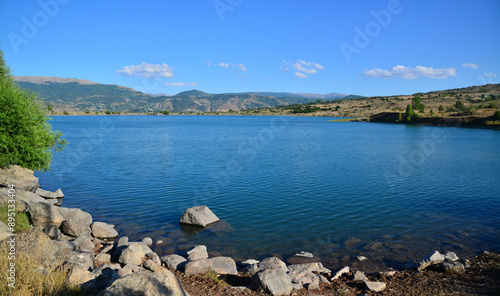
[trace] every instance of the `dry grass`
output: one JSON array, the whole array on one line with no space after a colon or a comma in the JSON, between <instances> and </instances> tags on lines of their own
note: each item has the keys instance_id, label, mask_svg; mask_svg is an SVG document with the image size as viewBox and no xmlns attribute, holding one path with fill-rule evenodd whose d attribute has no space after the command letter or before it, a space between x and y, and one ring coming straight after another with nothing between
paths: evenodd
<instances>
[{"instance_id":1,"label":"dry grass","mask_svg":"<svg viewBox=\"0 0 500 296\"><path fill-rule=\"evenodd\" d=\"M52 272L45 273L40 270L35 269L41 264L31 253L29 257L22 254L16 254L15 260L9 260L9 251L5 241L0 245L0 276L1 280L0 287L0 295L9 296L43 296L41 295L60 296L83 295L79 288L74 286L70 286L65 282L67 274L59 269ZM8 272L8 268L12 262L15 262L15 283L14 287L9 287Z\"/></svg>"}]
</instances>

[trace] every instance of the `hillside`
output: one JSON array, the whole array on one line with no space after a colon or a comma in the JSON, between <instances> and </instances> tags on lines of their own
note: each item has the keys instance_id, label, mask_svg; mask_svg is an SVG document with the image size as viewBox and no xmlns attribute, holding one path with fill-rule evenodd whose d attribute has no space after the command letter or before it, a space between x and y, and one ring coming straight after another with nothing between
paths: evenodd
<instances>
[{"instance_id":1,"label":"hillside","mask_svg":"<svg viewBox=\"0 0 500 296\"><path fill-rule=\"evenodd\" d=\"M322 98L325 99L333 96L341 97L345 95L334 93L325 95L313 94L302 94L263 92L230 93L218 94L211 94L198 90L193 90L181 92L173 96L148 94L136 91L130 88L116 85L101 84L86 80L70 78L17 76L13 78L21 87L39 93L39 98L45 106L50 106L54 113L101 113L106 111L136 113L162 112L166 110L173 112L192 112L196 113L205 112L216 112L234 110L241 110L279 106L284 105L308 103Z\"/></svg>"},{"instance_id":2,"label":"hillside","mask_svg":"<svg viewBox=\"0 0 500 296\"><path fill-rule=\"evenodd\" d=\"M494 122L493 115L500 108L500 83L484 85L414 94L410 95L390 96L381 96L361 98L344 97L344 99L284 106L273 108L256 109L237 113L241 114L270 115L291 115L314 116L343 117L351 117L366 121L379 122L405 123L399 120L399 114L405 114L407 105L412 103L413 96L418 95L425 107L423 112L416 112L417 116L413 122L414 124L431 125L461 125L476 126L489 125L500 126Z\"/></svg>"}]
</instances>

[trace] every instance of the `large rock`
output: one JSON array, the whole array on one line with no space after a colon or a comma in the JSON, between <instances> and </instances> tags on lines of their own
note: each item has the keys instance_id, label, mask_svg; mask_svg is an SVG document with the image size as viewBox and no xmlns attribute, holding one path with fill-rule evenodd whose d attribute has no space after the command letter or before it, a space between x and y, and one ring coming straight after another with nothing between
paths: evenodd
<instances>
[{"instance_id":1,"label":"large rock","mask_svg":"<svg viewBox=\"0 0 500 296\"><path fill-rule=\"evenodd\" d=\"M60 199L64 198L64 195L61 189L58 189L54 192L47 191L40 188L38 188L34 193L46 199Z\"/></svg>"},{"instance_id":2,"label":"large rock","mask_svg":"<svg viewBox=\"0 0 500 296\"><path fill-rule=\"evenodd\" d=\"M72 266L69 270L68 275L65 282L71 285L79 285L90 282L93 278L91 272L80 267L76 266Z\"/></svg>"},{"instance_id":3,"label":"large rock","mask_svg":"<svg viewBox=\"0 0 500 296\"><path fill-rule=\"evenodd\" d=\"M189 261L193 261L201 259L207 259L208 257L207 249L206 246L202 245L198 245L188 251L187 254L188 255L187 260Z\"/></svg>"},{"instance_id":4,"label":"large rock","mask_svg":"<svg viewBox=\"0 0 500 296\"><path fill-rule=\"evenodd\" d=\"M184 268L185 270L184 272L187 274L205 274L213 270L213 264L212 260L208 259L201 259L199 260L191 261L186 264Z\"/></svg>"},{"instance_id":5,"label":"large rock","mask_svg":"<svg viewBox=\"0 0 500 296\"><path fill-rule=\"evenodd\" d=\"M222 257L216 257L208 259L212 261L213 271L218 274L223 274L238 275L238 273L235 261L232 258L228 257L224 257L220 256Z\"/></svg>"},{"instance_id":6,"label":"large rock","mask_svg":"<svg viewBox=\"0 0 500 296\"><path fill-rule=\"evenodd\" d=\"M123 249L118 261L121 263L126 264L140 265L144 262L146 258L146 254L152 252L151 249L141 242L131 242L127 247Z\"/></svg>"},{"instance_id":7,"label":"large rock","mask_svg":"<svg viewBox=\"0 0 500 296\"><path fill-rule=\"evenodd\" d=\"M343 274L349 273L350 270L348 266L345 267L338 271L336 273L332 278L332 280L336 280L340 278Z\"/></svg>"},{"instance_id":8,"label":"large rock","mask_svg":"<svg viewBox=\"0 0 500 296\"><path fill-rule=\"evenodd\" d=\"M310 290L315 289L319 289L320 277L317 275L305 269L301 270L297 270L289 272L289 276L293 284L296 284L302 287L308 288Z\"/></svg>"},{"instance_id":9,"label":"large rock","mask_svg":"<svg viewBox=\"0 0 500 296\"><path fill-rule=\"evenodd\" d=\"M94 269L94 257L93 252L91 253L84 252L78 251L72 251L68 255L64 256L66 257L66 261L63 267L64 267L65 270L68 270L74 266L76 266L84 270L86 270L90 271Z\"/></svg>"},{"instance_id":10,"label":"large rock","mask_svg":"<svg viewBox=\"0 0 500 296\"><path fill-rule=\"evenodd\" d=\"M449 261L445 261L441 263L441 268L443 272L454 274L452 273L457 273L457 274L465 272L465 267L462 263L458 262Z\"/></svg>"},{"instance_id":11,"label":"large rock","mask_svg":"<svg viewBox=\"0 0 500 296\"><path fill-rule=\"evenodd\" d=\"M220 220L207 206L195 206L197 207L188 208L181 217L179 222L181 223L201 226L204 227L212 223L214 223Z\"/></svg>"},{"instance_id":12,"label":"large rock","mask_svg":"<svg viewBox=\"0 0 500 296\"><path fill-rule=\"evenodd\" d=\"M311 272L326 274L332 273L331 272L331 270L324 267L321 262L314 262L314 263L294 264L287 266L290 271L296 270L300 270L305 269Z\"/></svg>"},{"instance_id":13,"label":"large rock","mask_svg":"<svg viewBox=\"0 0 500 296\"><path fill-rule=\"evenodd\" d=\"M253 264L243 270L243 272L247 273L251 275L263 270L272 269L277 269L281 270L285 273L289 271L289 270L286 265L283 261L276 257L269 257L256 264Z\"/></svg>"},{"instance_id":14,"label":"large rock","mask_svg":"<svg viewBox=\"0 0 500 296\"><path fill-rule=\"evenodd\" d=\"M80 209L76 208L72 208L60 207L59 211L65 220L61 226L61 232L69 236L76 237L90 237L92 232L90 225L92 224L92 217L89 213L85 212Z\"/></svg>"},{"instance_id":15,"label":"large rock","mask_svg":"<svg viewBox=\"0 0 500 296\"><path fill-rule=\"evenodd\" d=\"M174 270L178 270L183 271L185 266L186 265L188 261L183 257L179 255L175 254L170 254L172 255L166 255L162 257L161 258L161 262L167 267Z\"/></svg>"},{"instance_id":16,"label":"large rock","mask_svg":"<svg viewBox=\"0 0 500 296\"><path fill-rule=\"evenodd\" d=\"M30 205L29 211L33 225L39 229L43 229L49 226L54 225L59 228L64 219L62 215L59 213L59 209L54 205L43 202L35 202Z\"/></svg>"},{"instance_id":17,"label":"large rock","mask_svg":"<svg viewBox=\"0 0 500 296\"><path fill-rule=\"evenodd\" d=\"M442 263L445 259L446 259L444 255L441 254L437 251L433 251L435 252L431 254L426 257L419 262L419 265L417 269L419 270L419 271L428 267L429 266Z\"/></svg>"},{"instance_id":18,"label":"large rock","mask_svg":"<svg viewBox=\"0 0 500 296\"><path fill-rule=\"evenodd\" d=\"M252 288L255 290L262 290L274 296L290 295L293 288L292 283L290 278L283 270L279 269L267 269L262 271L261 271L252 276L251 280L252 282Z\"/></svg>"},{"instance_id":19,"label":"large rock","mask_svg":"<svg viewBox=\"0 0 500 296\"><path fill-rule=\"evenodd\" d=\"M173 273L163 268L161 271L153 273L149 271L143 270L133 273L125 277L118 279L109 287L99 293L98 296L134 296L138 295L145 296L189 296Z\"/></svg>"},{"instance_id":20,"label":"large rock","mask_svg":"<svg viewBox=\"0 0 500 296\"><path fill-rule=\"evenodd\" d=\"M102 222L95 222L91 224L92 235L96 238L102 239L105 240L113 240L117 238L118 236L118 232L114 229L112 225Z\"/></svg>"},{"instance_id":21,"label":"large rock","mask_svg":"<svg viewBox=\"0 0 500 296\"><path fill-rule=\"evenodd\" d=\"M20 189L16 189L15 196L14 198L16 207L16 211L20 211L24 212L28 211L29 207L32 203L39 202L48 203L48 201L41 197L31 192ZM8 188L0 188L0 203L8 203L9 198Z\"/></svg>"},{"instance_id":22,"label":"large rock","mask_svg":"<svg viewBox=\"0 0 500 296\"><path fill-rule=\"evenodd\" d=\"M34 228L27 232L19 234L16 238L16 252L19 254L24 254L34 260L38 265L49 269L50 270L60 265L65 261L61 251L47 235L37 228Z\"/></svg>"},{"instance_id":23,"label":"large rock","mask_svg":"<svg viewBox=\"0 0 500 296\"><path fill-rule=\"evenodd\" d=\"M22 189L28 191L35 192L38 188L39 184L38 183L38 178L35 177L33 170L31 170L17 166L18 165L14 165L8 168L0 168L0 187L6 187L14 183L16 189Z\"/></svg>"}]
</instances>

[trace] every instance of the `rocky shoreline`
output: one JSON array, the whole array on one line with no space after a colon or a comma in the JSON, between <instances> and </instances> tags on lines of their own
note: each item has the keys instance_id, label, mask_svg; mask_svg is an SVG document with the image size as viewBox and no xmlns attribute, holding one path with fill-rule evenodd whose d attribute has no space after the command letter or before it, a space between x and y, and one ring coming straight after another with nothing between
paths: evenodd
<instances>
[{"instance_id":1,"label":"rocky shoreline","mask_svg":"<svg viewBox=\"0 0 500 296\"><path fill-rule=\"evenodd\" d=\"M79 209L60 206L64 197L63 191L49 192L41 189L32 171L15 166L7 169L0 169L0 203L15 207L15 211L28 213L31 220L31 230L18 234L12 234L10 227L0 222L0 240L11 246L14 240L15 253L32 254L42 254L43 260L40 265L32 268L44 273L50 273L58 267L67 272L67 284L79 286L88 295L110 296L115 295L167 295L184 296L189 295L178 278L184 275L207 275L240 277L248 280L245 285L237 285L229 288L237 295L260 291L274 295L298 295L297 291L305 290L311 292L318 291L325 286L348 280L367 293L378 293L386 289L387 283L383 280L397 275L400 271L390 269L373 274L366 274L359 270L352 270L348 265L336 271L325 268L319 258L303 250L284 261L274 256L258 261L251 259L239 262L225 256L209 257L207 247L201 244L190 249L184 254L170 254L161 257L151 249L153 245L161 245L162 241L145 237L142 241L130 242L128 238L119 236L113 225L93 220L90 214ZM428 269L437 270L445 275L465 273L470 266L470 260L460 260L454 252L448 252L443 254L435 250L414 266L406 267L418 273ZM202 228L218 223L220 219L205 205L187 209L180 219L180 223ZM369 259L358 255L357 260L362 261Z\"/></svg>"}]
</instances>

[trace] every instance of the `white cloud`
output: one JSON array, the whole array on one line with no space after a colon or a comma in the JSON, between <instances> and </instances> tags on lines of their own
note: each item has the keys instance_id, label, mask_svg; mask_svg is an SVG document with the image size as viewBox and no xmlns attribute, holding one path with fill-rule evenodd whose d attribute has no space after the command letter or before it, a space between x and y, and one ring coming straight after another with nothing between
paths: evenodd
<instances>
[{"instance_id":1,"label":"white cloud","mask_svg":"<svg viewBox=\"0 0 500 296\"><path fill-rule=\"evenodd\" d=\"M462 67L471 68L476 69L480 67L477 64L473 63L462 63Z\"/></svg>"},{"instance_id":2,"label":"white cloud","mask_svg":"<svg viewBox=\"0 0 500 296\"><path fill-rule=\"evenodd\" d=\"M296 77L302 78L306 78L310 75L307 74L317 74L319 70L324 70L323 66L317 63L304 61L299 59L295 62L287 61L283 61L281 62L285 65L279 68L284 72L289 72L291 68L298 72L293 75Z\"/></svg>"},{"instance_id":3,"label":"white cloud","mask_svg":"<svg viewBox=\"0 0 500 296\"><path fill-rule=\"evenodd\" d=\"M366 77L387 78L393 78L397 77L407 79L428 78L443 79L454 76L458 75L455 68L449 68L435 69L431 67L418 66L414 68L398 65L388 70L380 69L376 68L369 70L365 69L362 74Z\"/></svg>"},{"instance_id":4,"label":"white cloud","mask_svg":"<svg viewBox=\"0 0 500 296\"><path fill-rule=\"evenodd\" d=\"M218 66L224 68L229 68L230 64L229 66L229 63L219 62L221 63L219 63L215 66Z\"/></svg>"},{"instance_id":5,"label":"white cloud","mask_svg":"<svg viewBox=\"0 0 500 296\"><path fill-rule=\"evenodd\" d=\"M212 65L211 62L206 62L205 65L210 67Z\"/></svg>"},{"instance_id":6,"label":"white cloud","mask_svg":"<svg viewBox=\"0 0 500 296\"><path fill-rule=\"evenodd\" d=\"M483 73L483 76L487 77L491 77L496 78L497 76L497 74L495 73L485 73L487 72Z\"/></svg>"},{"instance_id":7,"label":"white cloud","mask_svg":"<svg viewBox=\"0 0 500 296\"><path fill-rule=\"evenodd\" d=\"M308 75L301 72L297 72L293 75L296 77L301 78L305 79L303 78L308 78Z\"/></svg>"},{"instance_id":8,"label":"white cloud","mask_svg":"<svg viewBox=\"0 0 500 296\"><path fill-rule=\"evenodd\" d=\"M165 83L164 84L164 85L169 86L196 86L199 84L192 82L185 83L183 82L170 82L172 83L167 82Z\"/></svg>"},{"instance_id":9,"label":"white cloud","mask_svg":"<svg viewBox=\"0 0 500 296\"><path fill-rule=\"evenodd\" d=\"M241 64L233 64L232 67L238 68L234 71L241 72L246 72L246 70L247 70L245 65Z\"/></svg>"},{"instance_id":10,"label":"white cloud","mask_svg":"<svg viewBox=\"0 0 500 296\"><path fill-rule=\"evenodd\" d=\"M237 77L245 79L249 77L247 75L237 74Z\"/></svg>"},{"instance_id":11,"label":"white cloud","mask_svg":"<svg viewBox=\"0 0 500 296\"><path fill-rule=\"evenodd\" d=\"M117 74L124 76L146 77L150 78L159 77L172 77L174 69L166 64L149 64L144 62L138 65L124 66L121 70L117 70Z\"/></svg>"}]
</instances>

